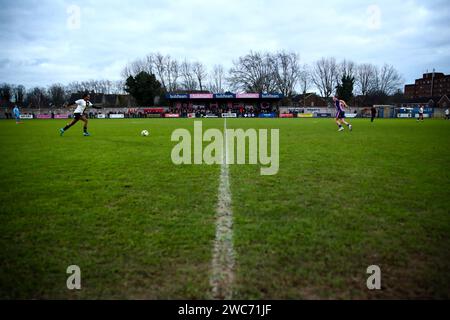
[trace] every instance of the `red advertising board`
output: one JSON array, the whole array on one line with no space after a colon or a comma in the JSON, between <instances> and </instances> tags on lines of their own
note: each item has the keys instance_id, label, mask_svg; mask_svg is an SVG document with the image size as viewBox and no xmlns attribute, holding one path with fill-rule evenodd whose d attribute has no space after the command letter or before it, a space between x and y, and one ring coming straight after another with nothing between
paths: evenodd
<instances>
[{"instance_id":1,"label":"red advertising board","mask_svg":"<svg viewBox=\"0 0 450 320\"><path fill-rule=\"evenodd\" d=\"M280 118L292 118L295 116L292 114L280 114Z\"/></svg>"}]
</instances>

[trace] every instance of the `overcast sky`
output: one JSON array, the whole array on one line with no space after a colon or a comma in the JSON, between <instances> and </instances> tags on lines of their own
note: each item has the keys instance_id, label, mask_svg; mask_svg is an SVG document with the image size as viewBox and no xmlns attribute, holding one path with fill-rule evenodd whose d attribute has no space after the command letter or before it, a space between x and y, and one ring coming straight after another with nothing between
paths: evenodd
<instances>
[{"instance_id":1,"label":"overcast sky","mask_svg":"<svg viewBox=\"0 0 450 320\"><path fill-rule=\"evenodd\" d=\"M157 51L179 59L198 60L204 63L210 68L215 64L222 64L228 69L234 59L251 51L276 51L281 49L298 52L303 63L311 63L324 56L334 56L339 60L345 58L361 63L366 62L377 64L390 63L397 68L406 82L412 82L428 69L450 73L450 0L411 1L393 0L380 1L348 0L342 1L264 0L228 0L130 1L130 5L122 1L75 1L53 0L6 1L0 0L0 82L23 84L27 87L96 79L119 80L124 66L131 61Z\"/></svg>"}]
</instances>

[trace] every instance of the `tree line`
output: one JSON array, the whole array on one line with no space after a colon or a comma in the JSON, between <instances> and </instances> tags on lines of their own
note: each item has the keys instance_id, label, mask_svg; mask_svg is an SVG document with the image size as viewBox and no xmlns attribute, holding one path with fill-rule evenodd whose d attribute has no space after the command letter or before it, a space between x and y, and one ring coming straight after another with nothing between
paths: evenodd
<instances>
[{"instance_id":1,"label":"tree line","mask_svg":"<svg viewBox=\"0 0 450 320\"><path fill-rule=\"evenodd\" d=\"M90 81L72 82L66 85L60 84L53 84L47 87L34 87L27 90L24 85L17 85L5 83L0 85L0 99L3 104L8 103L12 101L20 106L39 108L60 107L67 103L71 95L86 92L102 94L125 94L123 81L95 80L88 80Z\"/></svg>"},{"instance_id":2,"label":"tree line","mask_svg":"<svg viewBox=\"0 0 450 320\"><path fill-rule=\"evenodd\" d=\"M228 71L221 63L209 68L200 61L179 60L170 56L159 53L151 53L126 65L121 74L123 81L95 80L68 83L68 85L54 84L45 88L35 87L27 90L23 85L0 84L0 100L5 101L13 101L19 105L41 107L62 106L73 93L87 92L109 94L121 94L128 93L136 99L138 104L151 105L157 96L163 97L166 92L195 91L205 91L220 93L231 91L282 93L290 101L294 96L314 91L327 100L336 92L346 100L359 104L372 103L384 103L402 95L401 88L403 81L401 76L394 66L387 64L380 66L368 63L360 64L350 60L337 61L334 57L324 57L310 64L302 63L299 53L286 51L270 52L250 52L233 61ZM163 98L160 103L166 103Z\"/></svg>"},{"instance_id":3,"label":"tree line","mask_svg":"<svg viewBox=\"0 0 450 320\"><path fill-rule=\"evenodd\" d=\"M141 59L136 60L130 63L123 69L122 74L126 85L125 90L130 93L137 90L140 86L138 76L141 80L147 76L153 75L155 79L145 79L150 82L156 81L153 86L160 84L162 92L190 91L197 90L218 93L229 91L262 92L274 92L281 93L289 99L298 94L304 94L312 90L317 90L319 95L326 99L336 92L348 101L358 95L360 104L373 100L381 100L377 103L383 103L391 97L401 95L403 82L402 77L393 65L386 64L379 66L368 63L359 64L349 60L338 61L332 57L324 57L311 64L302 63L299 54L292 52L280 51L278 52L251 52L233 61L232 66L227 72L221 64L213 66L210 71L201 61L178 60L168 55L164 55L160 53L152 53Z\"/></svg>"}]
</instances>

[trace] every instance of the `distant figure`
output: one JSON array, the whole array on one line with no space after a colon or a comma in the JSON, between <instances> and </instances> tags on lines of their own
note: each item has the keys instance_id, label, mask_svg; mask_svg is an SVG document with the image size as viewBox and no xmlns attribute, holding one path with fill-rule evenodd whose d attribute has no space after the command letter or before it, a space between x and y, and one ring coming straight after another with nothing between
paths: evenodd
<instances>
[{"instance_id":1,"label":"distant figure","mask_svg":"<svg viewBox=\"0 0 450 320\"><path fill-rule=\"evenodd\" d=\"M372 105L371 112L371 122L374 122L375 117L376 119L377 113L377 109L373 106Z\"/></svg>"},{"instance_id":2,"label":"distant figure","mask_svg":"<svg viewBox=\"0 0 450 320\"><path fill-rule=\"evenodd\" d=\"M351 132L352 130L352 125L348 123L345 119L345 107L347 107L347 105L344 100L339 100L338 96L334 96L333 99L336 109L336 123L339 127L338 131L340 132L345 130L343 126L344 123L347 126Z\"/></svg>"},{"instance_id":3,"label":"distant figure","mask_svg":"<svg viewBox=\"0 0 450 320\"><path fill-rule=\"evenodd\" d=\"M420 106L419 109L419 117L417 121L422 121L423 123L424 119L424 110L423 106Z\"/></svg>"},{"instance_id":4,"label":"distant figure","mask_svg":"<svg viewBox=\"0 0 450 320\"><path fill-rule=\"evenodd\" d=\"M14 119L15 117L16 123L17 124L22 124L22 122L20 120L20 111L18 106L16 104L13 109Z\"/></svg>"},{"instance_id":5,"label":"distant figure","mask_svg":"<svg viewBox=\"0 0 450 320\"><path fill-rule=\"evenodd\" d=\"M446 120L450 120L450 112L448 108L445 110L445 118Z\"/></svg>"}]
</instances>

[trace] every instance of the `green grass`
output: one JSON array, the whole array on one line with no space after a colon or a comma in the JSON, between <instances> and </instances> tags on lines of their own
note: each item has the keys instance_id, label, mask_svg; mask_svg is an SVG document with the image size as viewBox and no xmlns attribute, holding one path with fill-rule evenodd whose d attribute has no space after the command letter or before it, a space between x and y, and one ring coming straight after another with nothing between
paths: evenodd
<instances>
[{"instance_id":1,"label":"green grass","mask_svg":"<svg viewBox=\"0 0 450 320\"><path fill-rule=\"evenodd\" d=\"M441 121L379 120L372 124L365 120L353 120L355 131L340 133L330 119L228 119L228 128L280 128L280 170L277 176L260 176L259 166L231 166L230 175L234 217L234 243L236 254L235 299L288 299L327 298L350 299L413 298L449 298L450 268L450 182L450 122ZM81 125L75 126L61 138L57 131L65 122L57 120L33 120L17 127L13 121L0 121L0 299L204 299L209 297L209 279L215 228L215 215L220 166L174 166L170 158L172 148L171 133L178 128L193 130L193 120L131 120L95 120L90 123L91 138L81 137ZM79 265L82 273L82 291L73 292L66 289L66 268L73 264ZM365 288L368 265L380 265L383 290L372 293ZM203 120L203 128L223 128L223 119ZM149 129L150 138L138 135L142 129Z\"/></svg>"}]
</instances>

